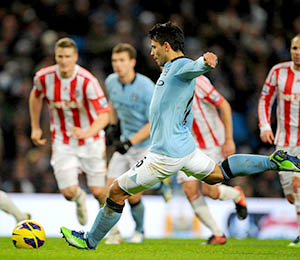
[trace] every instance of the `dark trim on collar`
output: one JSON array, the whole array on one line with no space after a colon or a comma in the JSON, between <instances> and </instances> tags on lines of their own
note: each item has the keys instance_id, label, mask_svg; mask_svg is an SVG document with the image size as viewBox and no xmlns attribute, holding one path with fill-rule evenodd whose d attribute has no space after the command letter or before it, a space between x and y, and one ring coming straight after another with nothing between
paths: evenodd
<instances>
[{"instance_id":1,"label":"dark trim on collar","mask_svg":"<svg viewBox=\"0 0 300 260\"><path fill-rule=\"evenodd\" d=\"M180 56L178 57L177 57L170 61L171 62L172 62L178 59L183 58L188 58L185 56Z\"/></svg>"},{"instance_id":2,"label":"dark trim on collar","mask_svg":"<svg viewBox=\"0 0 300 260\"><path fill-rule=\"evenodd\" d=\"M125 85L129 83L129 84L133 84L135 81L137 77L137 73L135 73L135 75L134 79L130 82L126 83L122 83L119 78L118 76L118 80L119 82L123 87L124 89Z\"/></svg>"}]
</instances>

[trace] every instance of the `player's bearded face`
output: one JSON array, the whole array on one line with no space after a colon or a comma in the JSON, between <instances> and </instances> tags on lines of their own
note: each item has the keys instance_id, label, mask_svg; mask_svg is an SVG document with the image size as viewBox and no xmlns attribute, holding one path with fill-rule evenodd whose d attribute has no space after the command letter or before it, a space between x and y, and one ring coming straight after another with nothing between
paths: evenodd
<instances>
[{"instance_id":1,"label":"player's bearded face","mask_svg":"<svg viewBox=\"0 0 300 260\"><path fill-rule=\"evenodd\" d=\"M297 37L292 40L291 47L290 51L292 60L294 63L294 67L296 70L300 70L300 37Z\"/></svg>"},{"instance_id":2,"label":"player's bearded face","mask_svg":"<svg viewBox=\"0 0 300 260\"><path fill-rule=\"evenodd\" d=\"M58 64L59 68L60 76L66 78L71 77L73 74L78 57L78 55L74 48L68 47L65 48L59 47L55 50L55 55L56 63Z\"/></svg>"},{"instance_id":3,"label":"player's bearded face","mask_svg":"<svg viewBox=\"0 0 300 260\"><path fill-rule=\"evenodd\" d=\"M158 42L154 40L152 40L151 51L151 55L159 66L164 66L164 65L166 62L165 52L165 48Z\"/></svg>"}]
</instances>

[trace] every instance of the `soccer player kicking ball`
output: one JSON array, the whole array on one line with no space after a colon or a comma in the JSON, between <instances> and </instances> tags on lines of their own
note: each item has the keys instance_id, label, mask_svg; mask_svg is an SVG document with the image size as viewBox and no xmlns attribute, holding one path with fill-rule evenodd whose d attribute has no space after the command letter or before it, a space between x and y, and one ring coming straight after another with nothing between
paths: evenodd
<instances>
[{"instance_id":1,"label":"soccer player kicking ball","mask_svg":"<svg viewBox=\"0 0 300 260\"><path fill-rule=\"evenodd\" d=\"M106 196L105 179L106 167L105 146L104 131L101 130L108 124L109 116L109 110L107 102L102 90L97 80L92 74L82 67L76 64L78 57L78 52L76 44L71 38L62 38L56 42L55 53L56 65L51 66L44 68L37 72L34 81L34 86L30 94L29 103L31 123L31 139L35 145L45 145L46 141L42 136L42 130L40 127L40 117L44 98L48 105L50 112L50 123L52 138L52 153L51 164L53 167L56 180L60 191L67 200L75 202L77 207L77 217L80 224L85 225L87 221L86 198L86 192L79 187L78 180L78 174L84 172L87 177L87 184L91 192L100 204L104 204Z\"/></svg>"},{"instance_id":2,"label":"soccer player kicking ball","mask_svg":"<svg viewBox=\"0 0 300 260\"><path fill-rule=\"evenodd\" d=\"M191 111L195 85L195 78L214 68L217 63L217 56L209 52L194 61L184 57L184 35L181 29L169 22L164 24L157 24L149 32L151 40L151 54L159 66L163 66L163 70L156 84L150 107L151 144L150 149L146 156L133 167L117 179L112 185L105 206L99 212L90 231L85 233L72 230L61 226L61 231L66 241L72 246L83 249L95 249L107 233L120 219L124 206L125 199L152 186L161 180L167 178L181 170L187 174L210 184L218 183L239 176L247 176L269 170L279 170L300 171L300 160L281 151L277 151L269 157L265 156L240 154L230 156L221 163L217 164L197 148L190 130L192 123Z\"/></svg>"}]
</instances>

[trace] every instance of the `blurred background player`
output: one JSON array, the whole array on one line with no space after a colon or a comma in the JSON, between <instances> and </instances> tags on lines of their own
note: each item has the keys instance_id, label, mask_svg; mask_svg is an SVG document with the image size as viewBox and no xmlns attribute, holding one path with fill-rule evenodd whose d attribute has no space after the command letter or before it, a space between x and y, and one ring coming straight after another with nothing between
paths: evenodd
<instances>
[{"instance_id":1,"label":"blurred background player","mask_svg":"<svg viewBox=\"0 0 300 260\"><path fill-rule=\"evenodd\" d=\"M274 66L270 71L263 86L260 97L258 107L258 112L260 132L260 139L264 142L276 145L276 149L283 149L288 152L300 156L300 119L299 115L300 107L300 35L296 35L291 41L290 53L291 57L291 61L280 63ZM294 204L296 208L298 227L298 237L288 245L300 247L300 174L292 172L279 172L281 184L286 198L290 203ZM277 108L276 112L277 126L275 139L271 126L271 113L275 98L277 101Z\"/></svg>"},{"instance_id":2,"label":"blurred background player","mask_svg":"<svg viewBox=\"0 0 300 260\"><path fill-rule=\"evenodd\" d=\"M57 64L42 69L36 73L34 80L34 86L30 94L29 103L31 122L31 139L35 145L44 145L47 141L41 137L43 133L39 122L43 103L42 99L46 99L50 112L50 125L52 137L52 153L51 164L53 167L56 180L60 191L67 200L76 202L77 212L78 221L83 225L87 223L86 196L86 192L79 187L78 180L78 174L83 171L87 177L87 184L91 192L101 205L106 198L105 181L106 167L104 131L101 130L107 125L109 118L109 110L107 101L97 80L91 73L82 67L76 64L78 59L78 52L76 44L71 38L62 38L56 42L55 51L55 59Z\"/></svg>"},{"instance_id":3,"label":"blurred background player","mask_svg":"<svg viewBox=\"0 0 300 260\"><path fill-rule=\"evenodd\" d=\"M0 209L9 214L13 215L18 223L19 221L30 219L30 214L21 212L19 209L11 199L6 192L0 190Z\"/></svg>"},{"instance_id":4,"label":"blurred background player","mask_svg":"<svg viewBox=\"0 0 300 260\"><path fill-rule=\"evenodd\" d=\"M154 83L147 77L139 73L135 73L136 57L137 55L136 50L132 45L125 43L120 43L113 48L112 53L112 65L114 73L108 76L105 81L105 85L108 93L110 113L110 124L108 127L108 133L107 138L111 140L114 136L114 130L119 119L120 124L121 134L120 139L116 145L116 150L113 154L108 166L107 181L107 185L109 188L113 181L133 166L136 161L142 158L148 149L150 141L149 108L154 88ZM134 234L127 242L140 243L144 241L144 205L141 199L141 193L138 193L128 198L132 216L136 225ZM115 225L109 234L105 244L117 244L121 243L122 239L120 232Z\"/></svg>"},{"instance_id":5,"label":"blurred background player","mask_svg":"<svg viewBox=\"0 0 300 260\"><path fill-rule=\"evenodd\" d=\"M195 90L193 105L193 109L194 119L192 127L197 146L207 155L217 163L222 161L230 155L235 154L235 144L233 139L232 116L230 104L227 101L214 87L206 76L202 75L196 79ZM199 183L201 183L203 194L213 199L226 200L233 200L236 206L237 212L239 219L245 219L247 215L245 196L242 190L238 187L232 187L225 185L209 185L200 181L192 176L188 177L184 172L180 171L177 176L178 183L182 183L183 190L193 209L196 216L198 216L202 223L210 229L213 235L208 240L205 244L226 244L226 238L224 234L219 228L210 212L205 200L201 195L199 187ZM221 119L219 115L218 110L220 111Z\"/></svg>"}]
</instances>

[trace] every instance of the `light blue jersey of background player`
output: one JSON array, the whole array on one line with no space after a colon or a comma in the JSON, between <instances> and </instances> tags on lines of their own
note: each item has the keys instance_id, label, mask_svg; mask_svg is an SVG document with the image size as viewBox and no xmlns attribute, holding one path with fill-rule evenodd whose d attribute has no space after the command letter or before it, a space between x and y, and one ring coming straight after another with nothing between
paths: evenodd
<instances>
[{"instance_id":1,"label":"light blue jersey of background player","mask_svg":"<svg viewBox=\"0 0 300 260\"><path fill-rule=\"evenodd\" d=\"M106 86L109 98L113 104L120 122L121 132L121 141L127 140L146 124L149 120L149 108L154 88L154 83L147 77L137 73L135 79L130 83L123 84L119 81L117 73L112 73L114 74L109 75L105 81ZM150 145L150 138L148 138L143 141L137 144L136 147L140 148L145 147Z\"/></svg>"},{"instance_id":2,"label":"light blue jersey of background player","mask_svg":"<svg viewBox=\"0 0 300 260\"><path fill-rule=\"evenodd\" d=\"M184 157L194 151L196 146L195 142L190 130L192 124L193 116L191 116L195 82L196 77L208 71L212 68L204 64L203 56L195 61L193 61L185 57L180 57L166 63L160 76L156 84L150 108L150 115L151 137L152 141L150 151L156 153L162 154L176 158Z\"/></svg>"}]
</instances>

